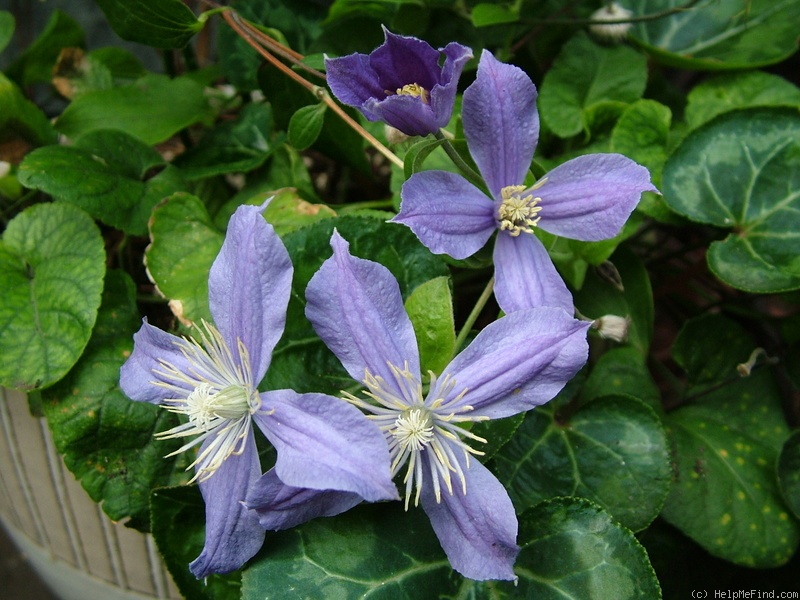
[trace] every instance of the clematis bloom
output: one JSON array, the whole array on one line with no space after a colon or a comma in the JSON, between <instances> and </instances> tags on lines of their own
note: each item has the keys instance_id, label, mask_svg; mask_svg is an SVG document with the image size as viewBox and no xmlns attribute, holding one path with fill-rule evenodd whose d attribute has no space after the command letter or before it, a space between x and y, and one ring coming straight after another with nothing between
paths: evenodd
<instances>
[{"instance_id":1,"label":"clematis bloom","mask_svg":"<svg viewBox=\"0 0 800 600\"><path fill-rule=\"evenodd\" d=\"M417 342L395 278L381 264L351 256L347 242L335 231L331 241L333 255L311 279L306 292L306 314L320 337L336 355L351 376L365 385L364 399L345 393L350 402L362 409L382 429L391 455L393 475L404 470L405 504L420 502L453 568L471 579L514 579L513 565L518 553L516 514L506 491L494 475L474 457L483 453L473 446L487 441L460 425L505 417L529 410L552 399L586 362L588 351L586 336L588 323L575 320L561 308L539 308L511 313L483 329L469 346L455 358L438 377L431 374L429 391L424 395Z\"/></svg>"},{"instance_id":2,"label":"clematis bloom","mask_svg":"<svg viewBox=\"0 0 800 600\"><path fill-rule=\"evenodd\" d=\"M391 221L406 224L431 251L463 260L485 245L494 232L498 231L493 253L496 274L495 295L500 306L506 313L537 306L555 306L573 311L572 297L549 257L545 248L533 232L535 227L556 235L583 241L604 240L617 235L635 207L643 191L658 191L651 183L648 169L619 154L593 154L577 157L555 168L532 186L523 185L539 138L539 120L536 105L537 91L529 77L520 68L499 62L485 50L479 62L476 80L463 93L462 114L464 132L469 150L488 188L488 195L458 174L441 171L425 171L414 174L402 185L400 213Z\"/></svg>"},{"instance_id":3,"label":"clematis bloom","mask_svg":"<svg viewBox=\"0 0 800 600\"><path fill-rule=\"evenodd\" d=\"M121 369L120 386L131 399L153 403L187 417L186 422L156 436L162 438L192 438L175 453L200 445L192 466L206 505L206 536L202 553L189 567L197 578L238 569L260 549L265 535L256 515L242 503L262 474L253 431L254 422L278 451L275 468L265 476L279 485L325 490L337 490L366 500L397 499L397 491L391 480L388 451L380 431L356 409L342 400L319 394L298 394L290 390L259 392L257 387L269 367L272 351L283 333L293 270L286 248L255 206L241 206L232 216L223 246L209 271L209 307L216 326L204 322L198 339L178 337L145 323L134 337L134 350ZM311 518L323 513L319 511L289 516L295 520Z\"/></svg>"},{"instance_id":4,"label":"clematis bloom","mask_svg":"<svg viewBox=\"0 0 800 600\"><path fill-rule=\"evenodd\" d=\"M449 122L454 105L458 81L465 63L472 58L472 50L453 41L439 51L417 38L393 34L384 28L385 42L368 55L360 53L325 60L328 85L335 96L343 103L358 108L369 121L382 121L406 134L423 136L439 130ZM440 66L440 52L445 56L444 64Z\"/></svg>"}]
</instances>

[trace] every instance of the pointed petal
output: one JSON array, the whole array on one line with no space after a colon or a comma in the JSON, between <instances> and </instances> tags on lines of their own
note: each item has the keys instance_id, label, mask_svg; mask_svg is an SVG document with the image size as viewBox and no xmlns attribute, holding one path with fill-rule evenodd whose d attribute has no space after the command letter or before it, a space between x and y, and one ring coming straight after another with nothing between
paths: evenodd
<instances>
[{"instance_id":1,"label":"pointed petal","mask_svg":"<svg viewBox=\"0 0 800 600\"><path fill-rule=\"evenodd\" d=\"M345 104L360 108L369 98L384 98L386 94L385 89L381 86L378 75L370 65L370 59L368 55L359 53L337 58L325 58L325 64L327 75L327 82L332 92L338 100ZM375 121L381 119L378 115L365 113L368 119Z\"/></svg>"},{"instance_id":2,"label":"pointed petal","mask_svg":"<svg viewBox=\"0 0 800 600\"><path fill-rule=\"evenodd\" d=\"M501 580L512 580L516 578L513 568L519 549L516 543L518 525L513 505L501 483L482 464L472 459L468 468L462 459L461 466L467 477L467 495L463 494L460 486L454 485L453 495L443 491L440 504L437 502L431 485L424 486L421 498L423 508L429 517L432 526L453 568L467 578L478 580L496 579ZM430 482L430 470L425 475Z\"/></svg>"},{"instance_id":3,"label":"pointed petal","mask_svg":"<svg viewBox=\"0 0 800 600\"><path fill-rule=\"evenodd\" d=\"M258 480L251 489L246 501L246 505L257 513L261 527L267 530L286 530L318 517L334 516L350 509L362 502L362 498L355 493L292 487L284 484L278 477L273 468Z\"/></svg>"},{"instance_id":4,"label":"pointed petal","mask_svg":"<svg viewBox=\"0 0 800 600\"><path fill-rule=\"evenodd\" d=\"M464 66L473 56L472 49L452 41L442 50L446 58L440 76L438 84L434 86L430 93L430 105L436 119L436 124L439 129L448 124L453 110L459 79Z\"/></svg>"},{"instance_id":5,"label":"pointed petal","mask_svg":"<svg viewBox=\"0 0 800 600\"><path fill-rule=\"evenodd\" d=\"M407 225L430 251L439 254L447 254L457 259L466 258L484 246L496 228L495 215L495 203L484 193L458 174L441 171L425 171L412 175L404 184L401 192L402 202L399 214L390 221Z\"/></svg>"},{"instance_id":6,"label":"pointed petal","mask_svg":"<svg viewBox=\"0 0 800 600\"><path fill-rule=\"evenodd\" d=\"M209 279L209 306L217 328L221 332L234 356L238 355L237 338L241 339L248 351L256 385L262 379L269 365L272 351L283 333L290 291L293 269L288 253L271 225L266 222L261 213L264 208L255 206L240 206L231 218L223 245L211 268Z\"/></svg>"},{"instance_id":7,"label":"pointed petal","mask_svg":"<svg viewBox=\"0 0 800 600\"><path fill-rule=\"evenodd\" d=\"M286 484L294 487L352 492L369 501L399 498L391 479L388 447L381 431L357 409L343 400L321 394L297 394L292 389L261 393L262 409L254 415L256 423L276 449L278 456L275 468L277 476Z\"/></svg>"},{"instance_id":8,"label":"pointed petal","mask_svg":"<svg viewBox=\"0 0 800 600\"><path fill-rule=\"evenodd\" d=\"M320 337L339 359L350 375L358 381L363 381L366 367L374 375L383 377L390 386L395 381L387 362L401 368L406 361L411 373L419 373L419 357L415 333L405 310L397 281L388 269L378 263L354 257L349 253L348 244L335 230L331 242L334 252L310 281L306 291L306 315Z\"/></svg>"},{"instance_id":9,"label":"pointed petal","mask_svg":"<svg viewBox=\"0 0 800 600\"><path fill-rule=\"evenodd\" d=\"M436 117L430 105L425 104L417 97L406 95L393 95L381 100L373 98L368 99L362 106L362 110L366 116L373 115L378 118L374 119L382 121L410 136L425 136L439 129L442 125L438 124Z\"/></svg>"},{"instance_id":10,"label":"pointed petal","mask_svg":"<svg viewBox=\"0 0 800 600\"><path fill-rule=\"evenodd\" d=\"M152 326L144 318L142 326L134 336L134 347L131 355L122 366L120 372L120 388L130 399L158 404L166 398L173 398L175 393L152 383L165 380L154 371L162 370L161 360L170 363L182 372L189 372L190 364L178 348L179 338ZM187 386L187 395L194 389ZM169 384L176 385L174 381L170 379Z\"/></svg>"},{"instance_id":11,"label":"pointed petal","mask_svg":"<svg viewBox=\"0 0 800 600\"><path fill-rule=\"evenodd\" d=\"M526 411L553 398L586 362L588 355L587 331L591 323L576 320L560 308L537 308L508 314L483 329L470 345L451 362L439 378L440 383L447 375L457 383L450 394L454 396L466 388L467 392L458 404L450 406L468 405L475 409L467 413L470 417L484 416L500 418Z\"/></svg>"},{"instance_id":12,"label":"pointed petal","mask_svg":"<svg viewBox=\"0 0 800 600\"><path fill-rule=\"evenodd\" d=\"M650 181L650 174L646 168L619 154L590 154L573 159L557 167L548 173L547 180L535 193L543 199L540 204L542 208L540 226L544 230L560 236L583 241L594 241L608 239L617 235L636 206L643 191L657 191Z\"/></svg>"},{"instance_id":13,"label":"pointed petal","mask_svg":"<svg viewBox=\"0 0 800 600\"><path fill-rule=\"evenodd\" d=\"M381 88L392 93L406 85L416 83L429 91L439 82L441 69L438 65L440 53L426 42L415 37L393 34L384 27L385 42L370 54L370 64L379 77Z\"/></svg>"},{"instance_id":14,"label":"pointed petal","mask_svg":"<svg viewBox=\"0 0 800 600\"><path fill-rule=\"evenodd\" d=\"M206 531L203 551L190 565L191 572L199 579L215 573L227 573L238 569L260 549L266 532L258 525L258 516L243 505L249 487L256 482L260 475L260 465L253 435L250 429L242 455L230 455L211 477L199 484L206 506Z\"/></svg>"},{"instance_id":15,"label":"pointed petal","mask_svg":"<svg viewBox=\"0 0 800 600\"><path fill-rule=\"evenodd\" d=\"M475 82L468 87L463 94L462 114L465 135L470 151L494 198L499 198L502 187L522 184L531 163L539 134L539 120L536 106L537 90L527 74L517 67L499 62L485 49L481 56Z\"/></svg>"},{"instance_id":16,"label":"pointed petal","mask_svg":"<svg viewBox=\"0 0 800 600\"><path fill-rule=\"evenodd\" d=\"M494 292L498 303L504 312L509 313L519 310L542 306L559 307L572 313L574 306L572 296L558 272L540 240L533 235L523 233L515 238L501 231L497 237L494 250L494 258L496 282Z\"/></svg>"}]
</instances>

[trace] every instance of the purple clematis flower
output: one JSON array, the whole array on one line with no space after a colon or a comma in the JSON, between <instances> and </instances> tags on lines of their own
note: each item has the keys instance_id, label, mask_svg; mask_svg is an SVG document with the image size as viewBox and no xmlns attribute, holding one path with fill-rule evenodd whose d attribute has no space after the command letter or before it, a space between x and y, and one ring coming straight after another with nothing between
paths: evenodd
<instances>
[{"instance_id":1,"label":"purple clematis flower","mask_svg":"<svg viewBox=\"0 0 800 600\"><path fill-rule=\"evenodd\" d=\"M556 306L573 311L572 296L556 270L543 245L533 233L535 226L555 235L585 241L609 239L619 233L644 191L655 191L647 169L620 154L590 154L573 159L555 168L531 187L523 185L538 141L539 121L536 106L537 91L529 77L520 68L499 62L485 50L479 62L476 80L463 94L462 115L464 131L470 152L487 185L489 196L458 174L440 171L426 171L414 174L403 184L401 211L392 221L406 224L432 252L448 254L457 259L466 258L484 246L494 232L498 231L493 257L496 271L495 295L500 306L506 313L537 306Z\"/></svg>"},{"instance_id":2,"label":"purple clematis flower","mask_svg":"<svg viewBox=\"0 0 800 600\"><path fill-rule=\"evenodd\" d=\"M198 481L206 506L206 534L203 552L189 567L197 578L238 569L260 549L265 535L256 514L242 505L248 491L260 479L261 471L252 424L256 424L277 450L277 465L265 476L279 485L325 490L337 490L366 500L397 499L397 491L391 480L389 456L381 432L355 408L342 400L319 394L298 394L290 390L259 392L257 387L269 367L272 351L283 332L293 270L286 248L255 206L241 206L232 216L222 248L211 268L209 279L209 305L216 327L205 322L197 340L177 337L145 323L134 337L134 350L121 369L120 386L131 399L157 404L189 418L182 424L156 435L160 438L192 438L175 453L199 446L192 481ZM297 519L318 516L319 512L288 516Z\"/></svg>"},{"instance_id":3,"label":"purple clematis flower","mask_svg":"<svg viewBox=\"0 0 800 600\"><path fill-rule=\"evenodd\" d=\"M350 402L364 410L384 433L392 459L393 475L406 468L404 479L406 509L413 494L415 504L421 502L453 568L471 579L514 579L513 565L519 549L516 543L517 521L512 503L500 482L473 456L483 454L468 443L487 441L463 428L461 424L511 416L551 400L585 363L588 351L586 336L588 323L575 320L561 308L538 308L511 313L483 329L468 348L455 357L438 378L431 373L428 393L423 392L417 341L396 280L383 265L350 255L347 242L335 231L331 241L333 253L308 284L306 314L320 337L336 355L350 375L365 385L364 400L345 393Z\"/></svg>"},{"instance_id":4,"label":"purple clematis flower","mask_svg":"<svg viewBox=\"0 0 800 600\"><path fill-rule=\"evenodd\" d=\"M392 34L384 26L385 42L369 55L358 53L339 58L326 59L327 81L334 95L343 103L357 108L371 121L383 121L406 134L423 136L439 130L449 122L454 104L458 81L464 65L472 56L472 50L453 41L439 52L425 42L416 38ZM440 52L444 52L445 60L443 66L439 64Z\"/></svg>"}]
</instances>

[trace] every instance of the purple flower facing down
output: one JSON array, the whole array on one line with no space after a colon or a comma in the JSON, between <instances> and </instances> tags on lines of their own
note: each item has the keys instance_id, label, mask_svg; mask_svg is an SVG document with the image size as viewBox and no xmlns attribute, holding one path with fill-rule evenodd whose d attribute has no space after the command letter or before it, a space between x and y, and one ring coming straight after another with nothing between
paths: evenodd
<instances>
[{"instance_id":1,"label":"purple flower facing down","mask_svg":"<svg viewBox=\"0 0 800 600\"><path fill-rule=\"evenodd\" d=\"M403 185L401 211L392 221L406 224L430 250L460 259L466 258L484 246L494 232L498 232L493 255L496 272L495 295L500 306L506 313L538 306L554 306L573 311L572 297L541 243L532 231L537 227L556 235L583 241L604 240L617 235L635 207L643 191L658 191L651 183L648 170L620 154L590 154L573 159L555 168L531 187L523 185L538 141L539 121L536 105L537 91L529 77L517 67L499 62L488 52L484 51L479 62L476 81L464 91L462 109L464 132L470 152L487 185L489 196L458 174L440 171L425 171L412 175Z\"/></svg>"},{"instance_id":2,"label":"purple flower facing down","mask_svg":"<svg viewBox=\"0 0 800 600\"><path fill-rule=\"evenodd\" d=\"M514 579L513 565L517 554L517 520L509 496L498 480L475 458L484 439L461 426L468 423L510 416L530 409L553 398L584 364L588 352L586 333L590 324L575 320L561 308L539 308L512 313L484 328L467 349L454 358L438 378L431 373L429 391L424 393L417 342L395 278L381 264L351 256L346 242L335 231L331 241L334 252L308 284L306 314L320 337L336 355L351 376L365 384L364 398L344 394L354 405L360 407L383 431L392 460L392 474L404 473L405 505L421 503L453 568L471 579Z\"/></svg>"},{"instance_id":3,"label":"purple flower facing down","mask_svg":"<svg viewBox=\"0 0 800 600\"><path fill-rule=\"evenodd\" d=\"M358 108L370 121L383 121L408 135L425 135L437 131L449 123L455 99L458 81L465 63L472 58L472 50L453 41L439 52L425 42L416 38L393 34L384 28L385 42L368 55L358 53L339 58L326 59L327 82L334 95L343 103ZM440 52L445 56L444 64L440 66Z\"/></svg>"},{"instance_id":4,"label":"purple flower facing down","mask_svg":"<svg viewBox=\"0 0 800 600\"><path fill-rule=\"evenodd\" d=\"M134 337L134 350L121 369L120 386L131 399L157 404L186 417L185 422L156 436L162 438L192 438L175 453L200 446L192 466L206 505L206 537L203 552L189 567L197 578L238 569L260 549L265 534L257 514L243 505L249 490L259 482L261 471L253 430L253 422L277 449L277 463L266 476L280 492L280 487L339 491L359 499L376 500L397 498L397 491L391 480L389 455L381 432L356 409L342 400L318 394L298 394L290 390L259 392L257 387L269 367L272 351L283 333L293 271L288 253L271 226L264 219L258 206L242 206L232 216L225 240L209 274L209 307L216 326L204 322L198 339L177 337L145 323ZM294 523L348 508L337 505L305 508L303 514L284 509L283 518Z\"/></svg>"}]
</instances>

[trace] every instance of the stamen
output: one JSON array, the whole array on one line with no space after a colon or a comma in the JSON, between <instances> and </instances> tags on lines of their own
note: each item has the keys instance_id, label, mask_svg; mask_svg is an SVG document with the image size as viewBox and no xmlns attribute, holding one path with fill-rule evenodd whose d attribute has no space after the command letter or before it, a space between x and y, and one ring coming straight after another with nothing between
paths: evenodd
<instances>
[{"instance_id":1,"label":"stamen","mask_svg":"<svg viewBox=\"0 0 800 600\"><path fill-rule=\"evenodd\" d=\"M402 88L397 88L395 92L398 95L411 95L409 96L419 97L424 104L429 104L429 92L417 83L405 84Z\"/></svg>"},{"instance_id":2,"label":"stamen","mask_svg":"<svg viewBox=\"0 0 800 600\"><path fill-rule=\"evenodd\" d=\"M529 188L519 185L517 186L509 186L502 188L501 193L503 200L498 211L498 215L500 222L500 230L507 230L512 237L518 237L522 232L533 234L533 229L538 223L541 217L537 214L543 209L538 204L542 199L529 194L524 196L521 194Z\"/></svg>"}]
</instances>

